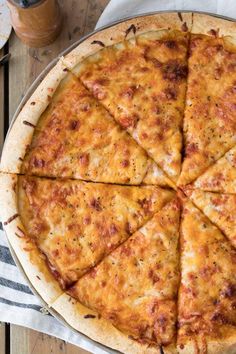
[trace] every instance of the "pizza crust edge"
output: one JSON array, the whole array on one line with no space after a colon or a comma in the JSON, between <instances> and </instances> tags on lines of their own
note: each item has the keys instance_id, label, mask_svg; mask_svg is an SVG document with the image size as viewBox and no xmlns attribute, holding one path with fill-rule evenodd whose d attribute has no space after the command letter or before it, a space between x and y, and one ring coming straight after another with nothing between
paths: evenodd
<instances>
[{"instance_id":1,"label":"pizza crust edge","mask_svg":"<svg viewBox=\"0 0 236 354\"><path fill-rule=\"evenodd\" d=\"M221 341L217 341L209 340L207 342L207 354L231 354L235 353L236 347L236 334L234 335ZM196 346L193 340L190 340L185 343L184 344L184 348L182 349L178 346L177 346L179 354L195 354L196 352Z\"/></svg>"},{"instance_id":2,"label":"pizza crust edge","mask_svg":"<svg viewBox=\"0 0 236 354\"><path fill-rule=\"evenodd\" d=\"M35 128L41 115L49 104L53 95L61 81L67 75L67 70L60 59L57 63L40 84L28 100L20 112L8 133L4 145L1 160L0 168L1 172L14 173L20 173L22 162L26 152L27 146L29 146L31 142Z\"/></svg>"},{"instance_id":3,"label":"pizza crust edge","mask_svg":"<svg viewBox=\"0 0 236 354\"><path fill-rule=\"evenodd\" d=\"M63 62L69 70L71 70L82 61L89 56L94 54L103 48L119 43L126 39L130 39L145 32L161 30L183 30L184 28L191 31L192 23L192 12L185 13L172 12L164 13L158 13L158 14L142 16L133 18L114 25L108 28L103 29L89 37L63 58L62 57Z\"/></svg>"},{"instance_id":4,"label":"pizza crust edge","mask_svg":"<svg viewBox=\"0 0 236 354\"><path fill-rule=\"evenodd\" d=\"M183 21L179 18L177 13L163 13L158 20L159 14L128 20L90 36L65 57L60 59L55 66L48 74L29 99L18 116L5 142L1 163L1 171L12 173L19 173L21 165L19 158L24 158L27 145L31 142L35 126L39 118L50 102L52 96L61 81L67 74L67 69L71 69L87 56L95 53L101 49L101 44L91 42L100 41L106 46L121 42L124 38L124 34L130 28L127 38L134 36L132 25L140 26L136 31L135 35L151 30L166 29L170 27L174 29L180 29L184 22L188 23L192 33L209 34L209 30L220 28L220 35L232 35L232 31L236 31L236 23L203 14L193 14L193 27L191 27L192 13L182 13ZM39 264L32 265L28 252L22 252L24 241L15 235L19 231L17 227L23 228L18 217L4 226L8 239L18 258L27 276L34 287L48 305L53 307L74 328L95 340L116 349L134 353L143 353L144 346L130 339L121 332L115 329L108 321L100 319L93 319L93 323L88 326L88 319L82 318L85 312L93 313L77 302L76 307L77 311L72 315L71 309L76 305L72 304L66 308L59 305L62 298L68 296L59 289L58 284L45 266L44 261L39 257ZM18 213L16 197L13 187L17 180L17 175L0 174L0 181L1 198L0 204L2 208L3 222ZM209 343L209 354L215 354L223 352L231 354L236 348L236 334L227 341ZM194 353L194 344L190 341L186 346L189 354ZM146 353L156 353L156 349L148 348ZM165 353L175 353L176 351L169 350L165 348ZM48 279L48 275L52 285L48 289ZM34 126L22 123L26 120ZM15 142L24 140L22 144L15 144ZM40 267L44 267L44 272L40 271ZM47 286L47 291L45 294L45 286Z\"/></svg>"},{"instance_id":5,"label":"pizza crust edge","mask_svg":"<svg viewBox=\"0 0 236 354\"><path fill-rule=\"evenodd\" d=\"M26 152L26 148L31 142L35 127L41 115L51 101L53 94L63 78L67 75L67 70L71 70L83 60L87 57L101 50L103 46L107 47L118 43L126 38L128 39L145 32L156 30L165 30L169 29L182 30L185 25L191 33L196 33L209 34L213 30L220 28L220 35L230 36L235 39L232 35L233 30L236 34L236 22L230 21L204 14L190 13L180 13L174 12L166 13L164 12L159 14L142 16L119 23L93 34L83 41L74 49L68 54L60 59L46 76L28 100L17 117L6 139L2 153L0 169L2 172L15 173L20 173L21 165ZM19 140L23 142L22 144L16 144Z\"/></svg>"},{"instance_id":6,"label":"pizza crust edge","mask_svg":"<svg viewBox=\"0 0 236 354\"><path fill-rule=\"evenodd\" d=\"M0 173L0 192L1 194L0 203L2 222L5 231L10 245L14 251L26 275L33 287L40 295L49 306L63 293L58 283L49 270L44 258L34 243L28 239L25 230L18 213L17 198L18 198L17 191L17 184L18 176L13 174L8 174Z\"/></svg>"},{"instance_id":7,"label":"pizza crust edge","mask_svg":"<svg viewBox=\"0 0 236 354\"><path fill-rule=\"evenodd\" d=\"M236 39L236 21L232 21L213 16L200 13L193 13L193 22L192 26L191 33L196 34L200 34L216 36L228 36L234 38L232 39Z\"/></svg>"},{"instance_id":8,"label":"pizza crust edge","mask_svg":"<svg viewBox=\"0 0 236 354\"><path fill-rule=\"evenodd\" d=\"M65 57L61 57L57 63L46 76L28 100L17 117L6 139L1 159L1 171L11 173L20 173L21 164L25 154L26 150L32 139L34 129L41 115L51 101L53 94L63 78L67 75L67 70L71 70L83 60L87 57L101 50L103 46L107 47L118 43L126 38L128 39L145 32L156 30L165 30L169 29L182 30L185 25L191 33L201 33L208 34L213 29L217 32L217 28L221 28L220 35L232 35L233 29L236 33L236 23L226 20L203 14L190 13L179 13L175 12L166 13L164 12L159 14L142 16L122 22L93 34L83 41ZM24 142L21 144L16 144L20 140Z\"/></svg>"},{"instance_id":9,"label":"pizza crust edge","mask_svg":"<svg viewBox=\"0 0 236 354\"><path fill-rule=\"evenodd\" d=\"M128 39L145 32L156 30L165 30L169 29L182 30L184 25L192 33L198 33L209 34L213 28L216 32L220 27L220 35L227 35L232 37L232 31L236 31L236 23L226 20L203 14L189 13L181 13L173 12L167 13L163 12L158 14L142 16L119 23L93 34L83 41L65 57L61 57L57 63L46 76L28 100L17 117L6 139L1 159L0 171L11 173L20 173L21 164L25 154L27 147L31 142L35 126L44 110L45 110L51 101L53 94L63 78L67 75L67 70L71 70L83 60L87 57L101 50L103 46L107 47L118 43L126 38ZM20 140L24 142L21 144L16 144Z\"/></svg>"},{"instance_id":10,"label":"pizza crust edge","mask_svg":"<svg viewBox=\"0 0 236 354\"><path fill-rule=\"evenodd\" d=\"M108 321L99 317L97 313L81 304L80 302L73 299L68 294L62 294L55 302L52 307L71 327L84 334L90 338L106 346L127 354L159 354L159 347L151 347L146 344L142 344L132 339L117 329ZM165 354L177 354L176 348L170 346L168 347L164 347Z\"/></svg>"},{"instance_id":11,"label":"pizza crust edge","mask_svg":"<svg viewBox=\"0 0 236 354\"><path fill-rule=\"evenodd\" d=\"M159 14L142 16L119 23L95 33L80 43L77 47L64 57L61 57L55 65L49 72L28 100L19 114L16 119L6 138L1 158L0 171L10 173L20 173L21 169L22 161L26 153L27 147L31 143L35 127L41 115L53 99L53 95L63 78L67 75L67 71L71 69L87 57L101 50L103 45L110 46L119 43L125 39L129 39L139 34L154 30L163 30L172 29L181 30L184 23L190 31L192 20L192 13L183 13L179 16L178 13L163 13ZM19 140L23 143L18 144Z\"/></svg>"}]
</instances>

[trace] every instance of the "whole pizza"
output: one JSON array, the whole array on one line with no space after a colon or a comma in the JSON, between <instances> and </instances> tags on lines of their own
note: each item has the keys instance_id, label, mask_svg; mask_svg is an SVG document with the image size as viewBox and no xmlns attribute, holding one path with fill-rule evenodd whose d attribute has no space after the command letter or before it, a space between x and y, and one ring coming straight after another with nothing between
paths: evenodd
<instances>
[{"instance_id":1,"label":"whole pizza","mask_svg":"<svg viewBox=\"0 0 236 354\"><path fill-rule=\"evenodd\" d=\"M91 35L57 63L41 83L20 112L6 139L1 161L1 214L9 242L33 287L50 307L63 317L68 324L96 341L124 353L137 353L236 354L236 23L202 14L182 13L162 13L138 17L120 23Z\"/></svg>"}]
</instances>

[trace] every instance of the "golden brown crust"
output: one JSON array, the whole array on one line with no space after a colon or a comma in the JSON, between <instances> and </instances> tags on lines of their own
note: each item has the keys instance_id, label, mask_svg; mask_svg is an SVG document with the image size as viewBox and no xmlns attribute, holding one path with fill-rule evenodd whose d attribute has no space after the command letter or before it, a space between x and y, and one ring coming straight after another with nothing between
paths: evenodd
<instances>
[{"instance_id":1,"label":"golden brown crust","mask_svg":"<svg viewBox=\"0 0 236 354\"><path fill-rule=\"evenodd\" d=\"M91 36L70 53L60 60L31 97L19 115L6 141L1 162L1 170L9 173L19 173L27 147L31 142L35 128L41 115L51 101L52 97L61 80L67 75L67 69L71 70L84 59L99 51L105 46L110 46L122 42L125 38L130 39L142 33L155 31L166 32L170 29L176 31L184 31L189 30L196 34L203 34L214 37L221 36L228 36L224 40L227 50L234 50L236 27L235 23L205 15L186 13L179 15L175 13L164 13L155 15L141 17L123 22L108 29L103 30ZM2 214L9 241L32 284L45 301L56 309L72 327L94 339L108 346L126 353L159 353L159 348L147 346L129 338L114 327L107 321L100 318L98 314L71 299L68 295L63 294L57 283L51 274L45 262L35 244L26 236L26 232L18 215L18 209L15 188L18 177L14 175L0 175L1 204ZM235 328L230 329L227 325L228 336L224 336L214 339L210 338L207 342L207 354L234 354L236 350L236 341ZM158 184L162 186L170 186L175 189L174 184L168 180L161 170L148 159L146 172L142 184ZM185 338L184 348L179 347L177 351L188 354L196 353L196 342ZM232 180L232 173L227 175L228 180L227 191L234 194L234 184ZM168 347L163 351L167 354L177 352L175 348ZM205 341L200 343L200 349L205 350ZM19 144L20 140L24 144Z\"/></svg>"},{"instance_id":2,"label":"golden brown crust","mask_svg":"<svg viewBox=\"0 0 236 354\"><path fill-rule=\"evenodd\" d=\"M137 19L126 21L94 34L82 42L79 46L66 56L60 60L41 83L25 105L14 123L5 142L4 148L1 160L1 171L12 173L19 173L21 168L22 160L24 158L26 150L31 142L35 127L41 115L48 105L54 92L58 86L60 82L66 75L67 68L71 69L86 57L101 49L101 42L104 41L105 46L111 45L119 42L126 38L130 38L135 35L149 31L166 29L185 30L191 28L192 15L184 13L180 15L176 13L164 13L151 16L138 17ZM23 144L17 144L20 139ZM165 184L162 179L161 185Z\"/></svg>"},{"instance_id":3,"label":"golden brown crust","mask_svg":"<svg viewBox=\"0 0 236 354\"><path fill-rule=\"evenodd\" d=\"M79 302L73 299L68 294L64 294L53 304L52 308L56 310L71 327L84 334L96 341L116 350L120 351L127 354L159 354L160 350L158 346L149 346L145 344L140 344L139 342L135 341L115 328L110 322L100 317L98 313L84 306ZM165 348L165 354L177 354L176 348L170 346Z\"/></svg>"},{"instance_id":4,"label":"golden brown crust","mask_svg":"<svg viewBox=\"0 0 236 354\"><path fill-rule=\"evenodd\" d=\"M129 39L135 36L149 31L168 30L168 29L184 31L191 30L192 22L192 13L181 13L181 16L176 13L161 13L161 14L142 16L119 23L111 27L100 31L94 34L80 44L70 53L63 58L64 63L70 71L83 60L89 56L98 52L101 48L113 45L123 41L125 39Z\"/></svg>"},{"instance_id":5,"label":"golden brown crust","mask_svg":"<svg viewBox=\"0 0 236 354\"><path fill-rule=\"evenodd\" d=\"M164 30L150 32L137 36L133 40L124 41L117 46L105 48L95 55L91 56L73 69L75 73L89 90L111 114L119 125L130 134L133 138L163 170L173 181L177 180L181 166L181 152L182 142L181 133L187 77L187 56L188 36L185 32Z\"/></svg>"},{"instance_id":6,"label":"golden brown crust","mask_svg":"<svg viewBox=\"0 0 236 354\"><path fill-rule=\"evenodd\" d=\"M23 162L21 172L33 175L57 177L67 177L102 182L126 184L140 184L147 170L147 157L145 152L132 140L130 136L121 130L115 123L112 118L96 101L75 76L69 74L61 83L49 106L41 117L36 129L32 142Z\"/></svg>"},{"instance_id":7,"label":"golden brown crust","mask_svg":"<svg viewBox=\"0 0 236 354\"><path fill-rule=\"evenodd\" d=\"M123 130L115 123L112 117L97 101L74 75L68 74L61 82L48 107L41 116L34 133L31 145L28 149L22 164L21 173L49 177L72 178L98 182L136 185L152 181L150 184L171 185L167 178L157 166L148 159L146 152Z\"/></svg>"},{"instance_id":8,"label":"golden brown crust","mask_svg":"<svg viewBox=\"0 0 236 354\"><path fill-rule=\"evenodd\" d=\"M180 346L180 344L177 349L179 354L196 354L198 350L202 350L203 354L207 349L207 354L234 354L236 349L236 336L235 334L224 340L210 341L209 340L206 347L205 343L201 339L197 341L197 340L190 339L186 342Z\"/></svg>"},{"instance_id":9,"label":"golden brown crust","mask_svg":"<svg viewBox=\"0 0 236 354\"><path fill-rule=\"evenodd\" d=\"M71 69L89 55L93 54L101 49L101 41L106 46L112 45L121 41L126 37L127 38L149 31L166 29L183 30L183 25L187 29L191 30L192 26L192 13L183 13L180 15L176 13L165 13L154 15L141 17L123 22L94 34L84 41L70 53L63 58L51 71L39 86L27 103L19 115L6 141L1 162L1 170L6 172L15 173L19 173L21 160L24 156L27 145L31 142L34 128L21 123L24 121L28 121L34 125L36 124L41 114L48 105L47 96L52 94L62 78L66 75L65 66ZM212 25L226 29L221 33L226 35L231 34L235 27L233 23L228 21L204 15L194 14L194 22L193 33L203 31L207 17L208 26L211 30ZM23 144L14 144L19 138L23 140Z\"/></svg>"},{"instance_id":10,"label":"golden brown crust","mask_svg":"<svg viewBox=\"0 0 236 354\"><path fill-rule=\"evenodd\" d=\"M46 303L50 306L62 293L62 291L58 283L50 272L46 263L46 259L39 251L35 243L29 238L23 225L20 217L17 202L18 204L17 184L18 176L16 175L5 174L1 173L0 176L0 186L1 196L0 201L2 222L10 244L14 251L26 275L30 280L30 282Z\"/></svg>"},{"instance_id":11,"label":"golden brown crust","mask_svg":"<svg viewBox=\"0 0 236 354\"><path fill-rule=\"evenodd\" d=\"M25 155L27 147L30 145L35 128L41 115L48 105L53 95L61 80L67 75L66 68L60 60L48 74L29 99L17 117L6 138L1 158L0 170L3 172L12 173L20 173L22 161Z\"/></svg>"},{"instance_id":12,"label":"golden brown crust","mask_svg":"<svg viewBox=\"0 0 236 354\"><path fill-rule=\"evenodd\" d=\"M213 16L204 14L197 13L193 13L193 21L191 31L191 33L199 34L212 35L217 35L220 37L224 36L228 36L235 40L236 36L236 23L235 21L231 21Z\"/></svg>"}]
</instances>

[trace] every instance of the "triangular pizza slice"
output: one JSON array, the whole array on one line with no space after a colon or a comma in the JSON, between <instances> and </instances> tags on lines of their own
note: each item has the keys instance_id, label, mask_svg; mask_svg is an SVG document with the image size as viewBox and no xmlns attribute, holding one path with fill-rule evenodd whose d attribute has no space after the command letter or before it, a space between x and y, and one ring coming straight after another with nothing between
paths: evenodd
<instances>
[{"instance_id":1,"label":"triangular pizza slice","mask_svg":"<svg viewBox=\"0 0 236 354\"><path fill-rule=\"evenodd\" d=\"M147 164L147 169L146 174L143 179L142 182L142 184L147 185L157 185L161 187L165 187L169 188L170 187L176 190L176 184L171 180L168 177L157 165L155 162L150 159L148 159Z\"/></svg>"},{"instance_id":2,"label":"triangular pizza slice","mask_svg":"<svg viewBox=\"0 0 236 354\"><path fill-rule=\"evenodd\" d=\"M203 174L198 178L196 180L193 184L193 188L198 188L205 191L219 192L228 193L236 193L236 146L231 149L221 158L213 165Z\"/></svg>"},{"instance_id":3,"label":"triangular pizza slice","mask_svg":"<svg viewBox=\"0 0 236 354\"><path fill-rule=\"evenodd\" d=\"M18 185L19 201L19 213L27 233L36 243L40 249L47 258L49 266L64 288L74 282L89 269L100 261L102 257L109 253L119 244L126 239L145 223L173 197L173 192L153 186L122 186L83 182L71 180L59 180L25 176L20 176Z\"/></svg>"},{"instance_id":4,"label":"triangular pizza slice","mask_svg":"<svg viewBox=\"0 0 236 354\"><path fill-rule=\"evenodd\" d=\"M143 343L166 346L175 344L176 336L177 300L176 302L179 280L179 252L178 247L179 231L180 205L178 199L173 199L159 212L155 214L151 220L108 256L102 260L100 264L85 275L69 290L69 294L86 306L96 311L104 318L111 322L116 327L131 337Z\"/></svg>"},{"instance_id":5,"label":"triangular pizza slice","mask_svg":"<svg viewBox=\"0 0 236 354\"><path fill-rule=\"evenodd\" d=\"M22 173L48 177L63 177L81 179L89 181L125 184L140 184L148 172L149 165L154 163L147 156L145 151L123 130L117 124L110 115L81 83L74 75L69 74L62 82L54 95L50 104L41 117L35 131L32 142L22 164ZM168 179L160 169L156 166L159 172L151 176L155 183L161 185L169 185Z\"/></svg>"},{"instance_id":6,"label":"triangular pizza slice","mask_svg":"<svg viewBox=\"0 0 236 354\"><path fill-rule=\"evenodd\" d=\"M188 34L181 31L163 30L148 32L126 41L103 49L74 68L73 71L96 97L114 117L119 124L130 133L133 138L140 144L173 181L176 181L180 173L181 161L182 138L181 134L187 76L187 56Z\"/></svg>"},{"instance_id":7,"label":"triangular pizza slice","mask_svg":"<svg viewBox=\"0 0 236 354\"><path fill-rule=\"evenodd\" d=\"M197 207L202 210L205 215L216 225L217 225L222 232L226 235L236 248L236 195L230 194L222 194L218 193L206 192L199 190L188 190L186 193L192 200Z\"/></svg>"},{"instance_id":8,"label":"triangular pizza slice","mask_svg":"<svg viewBox=\"0 0 236 354\"><path fill-rule=\"evenodd\" d=\"M235 104L236 76L235 64L236 58L236 46L229 43L226 39L215 36L199 35L191 35L190 51L188 85L186 101L187 106L185 111L184 126L185 154L181 175L178 184L183 185L189 184L206 171L207 168L220 158L231 148L236 144L236 108Z\"/></svg>"},{"instance_id":9,"label":"triangular pizza slice","mask_svg":"<svg viewBox=\"0 0 236 354\"><path fill-rule=\"evenodd\" d=\"M181 284L179 292L178 325L179 329L178 334L178 348L180 353L206 353L210 354L221 353L235 353L236 333L236 250L225 237L216 226L211 223L207 217L190 202L186 202L184 206L181 227L180 245L181 247Z\"/></svg>"}]
</instances>

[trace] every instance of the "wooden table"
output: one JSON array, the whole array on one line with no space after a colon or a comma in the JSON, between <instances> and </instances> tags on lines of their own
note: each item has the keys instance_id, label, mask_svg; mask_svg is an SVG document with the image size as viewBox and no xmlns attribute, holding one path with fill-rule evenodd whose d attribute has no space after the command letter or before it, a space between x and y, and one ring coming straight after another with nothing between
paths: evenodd
<instances>
[{"instance_id":1,"label":"wooden table","mask_svg":"<svg viewBox=\"0 0 236 354\"><path fill-rule=\"evenodd\" d=\"M93 30L99 17L109 0L61 0L64 16L64 24L62 32L57 40L50 46L40 49L35 49L29 48L22 44L13 32L6 46L0 52L0 56L7 53L11 53L11 57L8 65L0 68L0 144L2 145L8 126L21 99L29 86L50 61L64 49L83 36ZM0 354L86 354L87 352L83 350L55 338L29 329L14 325L4 324L0 324Z\"/></svg>"}]
</instances>

